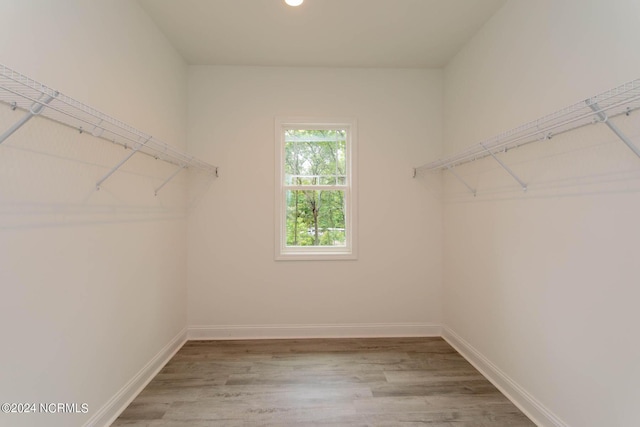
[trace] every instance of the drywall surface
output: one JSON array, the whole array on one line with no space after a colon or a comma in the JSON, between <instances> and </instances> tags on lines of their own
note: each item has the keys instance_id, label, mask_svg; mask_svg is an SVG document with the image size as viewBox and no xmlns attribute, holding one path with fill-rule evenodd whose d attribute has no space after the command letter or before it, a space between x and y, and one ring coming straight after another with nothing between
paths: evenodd
<instances>
[{"instance_id":1,"label":"drywall surface","mask_svg":"<svg viewBox=\"0 0 640 427\"><path fill-rule=\"evenodd\" d=\"M476 199L448 173L444 182L444 314L447 327L466 341L554 416L538 418L541 425L598 426L638 426L640 340L635 338L635 325L640 324L637 245L640 235L637 219L640 212L640 161L602 123L499 155L530 187L526 193L490 158L456 169L478 192ZM450 153L640 76L640 59L636 47L640 41L640 5L633 1L509 1L445 69L445 152ZM639 113L613 120L640 146Z\"/></svg>"},{"instance_id":2,"label":"drywall surface","mask_svg":"<svg viewBox=\"0 0 640 427\"><path fill-rule=\"evenodd\" d=\"M279 328L304 325L378 325L381 330L399 324L440 324L441 244L441 206L438 199L426 191L422 182L412 179L412 167L423 160L441 154L441 71L411 70L218 67L189 67L189 150L197 155L215 158L219 165L221 176L201 198L189 218L189 325L201 327L249 326ZM354 261L274 261L274 119L278 117L356 117L358 128L359 202L359 259Z\"/></svg>"},{"instance_id":3,"label":"drywall surface","mask_svg":"<svg viewBox=\"0 0 640 427\"><path fill-rule=\"evenodd\" d=\"M32 413L28 414L0 413L0 426L81 426L92 417L168 343L186 327L186 262L185 177L179 178L155 198L152 191L175 168L145 156L135 156L96 191L95 182L128 153L123 148L38 117L27 123L0 147L0 322L3 334L0 362L0 403L70 403L73 413ZM135 2L127 1L0 1L0 62L183 149L186 144L186 66ZM3 131L25 114L0 104L0 127Z\"/></svg>"}]
</instances>

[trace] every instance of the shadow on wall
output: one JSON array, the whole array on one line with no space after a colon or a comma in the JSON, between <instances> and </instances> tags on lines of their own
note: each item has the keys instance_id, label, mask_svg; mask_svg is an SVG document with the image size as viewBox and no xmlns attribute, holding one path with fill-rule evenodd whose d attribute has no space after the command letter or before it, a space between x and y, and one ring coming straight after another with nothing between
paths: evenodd
<instances>
[{"instance_id":1,"label":"shadow on wall","mask_svg":"<svg viewBox=\"0 0 640 427\"><path fill-rule=\"evenodd\" d=\"M632 193L640 192L640 159L614 134L603 124L599 123L579 128L548 140L532 143L497 155L527 186L526 193L520 186L496 161L489 157L455 167L455 173L477 192L475 197L456 176L448 172L420 172L417 176L432 193L440 187L442 201L449 203L470 203L482 201L571 197L601 194ZM640 147L640 123L635 116L639 111L628 117L623 115L613 119L620 129L636 146Z\"/></svg>"},{"instance_id":2,"label":"shadow on wall","mask_svg":"<svg viewBox=\"0 0 640 427\"><path fill-rule=\"evenodd\" d=\"M136 154L102 184L98 191L95 184L132 151L119 146L40 117L35 117L0 145L0 229L18 229L48 227L63 227L110 223L164 221L184 218L189 210L204 196L215 177L191 170L180 172L155 195L155 190L176 171L176 166L143 154ZM25 112L0 108L0 133L17 121Z\"/></svg>"}]
</instances>

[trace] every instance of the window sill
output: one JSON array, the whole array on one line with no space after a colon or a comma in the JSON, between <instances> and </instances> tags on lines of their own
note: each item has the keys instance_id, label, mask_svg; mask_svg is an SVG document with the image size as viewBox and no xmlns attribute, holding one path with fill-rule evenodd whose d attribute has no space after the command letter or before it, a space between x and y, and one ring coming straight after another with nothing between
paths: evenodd
<instances>
[{"instance_id":1,"label":"window sill","mask_svg":"<svg viewBox=\"0 0 640 427\"><path fill-rule=\"evenodd\" d=\"M328 261L351 260L358 260L357 254L350 252L339 252L336 251L332 252L286 252L275 255L275 261Z\"/></svg>"}]
</instances>

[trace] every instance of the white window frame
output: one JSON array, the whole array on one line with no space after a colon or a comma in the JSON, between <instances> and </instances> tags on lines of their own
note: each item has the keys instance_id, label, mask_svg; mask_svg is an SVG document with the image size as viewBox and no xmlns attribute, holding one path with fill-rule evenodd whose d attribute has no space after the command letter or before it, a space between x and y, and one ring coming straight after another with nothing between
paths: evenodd
<instances>
[{"instance_id":1,"label":"white window frame","mask_svg":"<svg viewBox=\"0 0 640 427\"><path fill-rule=\"evenodd\" d=\"M275 260L357 260L357 124L355 118L287 118L277 117L275 121L275 246ZM334 188L345 192L345 211L346 245L340 247L318 246L301 246L291 247L286 245L286 191L292 187L285 185L285 144L284 131L288 129L343 129L347 131L346 140L346 181L344 187ZM314 186L313 190L323 190L324 186Z\"/></svg>"}]
</instances>

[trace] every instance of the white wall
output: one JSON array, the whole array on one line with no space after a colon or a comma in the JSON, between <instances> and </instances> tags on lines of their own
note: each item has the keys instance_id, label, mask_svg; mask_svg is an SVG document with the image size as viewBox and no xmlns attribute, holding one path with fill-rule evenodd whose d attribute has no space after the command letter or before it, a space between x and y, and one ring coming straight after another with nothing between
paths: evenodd
<instances>
[{"instance_id":1,"label":"white wall","mask_svg":"<svg viewBox=\"0 0 640 427\"><path fill-rule=\"evenodd\" d=\"M441 321L441 205L437 199L427 195L420 181L411 179L411 167L423 160L441 155L442 103L441 71L423 70L328 69L228 67L191 67L189 77L189 149L196 155L215 158L220 166L221 177L199 201L189 220L189 325L206 328L220 327L223 335L240 333L232 327L247 326L249 335L261 335L252 325L267 325L264 335L305 336L309 329L281 331L281 327L307 325L387 325L372 329L373 333L390 332L390 325L407 324L432 325ZM274 261L274 120L275 116L357 117L359 137L359 259L355 261ZM311 333L334 335L335 330L322 329Z\"/></svg>"},{"instance_id":2,"label":"white wall","mask_svg":"<svg viewBox=\"0 0 640 427\"><path fill-rule=\"evenodd\" d=\"M490 158L457 169L479 191L476 200L465 191L449 174L445 182L444 298L445 324L547 409L552 416L538 421L549 426L554 415L571 427L640 425L638 412L640 372L640 345L635 329L640 324L637 246L640 236L637 219L640 212L640 160L600 124L508 153L503 157L530 186L526 195ZM596 0L533 1L510 0L445 69L445 151L449 153L640 76L640 55L636 52L640 37L640 4L631 0L600 1ZM640 146L640 128L637 114L616 120L635 142Z\"/></svg>"},{"instance_id":3,"label":"white wall","mask_svg":"<svg viewBox=\"0 0 640 427\"><path fill-rule=\"evenodd\" d=\"M182 176L154 199L153 190L174 168L141 155L136 157L95 192L95 182L127 153L120 147L36 117L0 146L0 322L4 328L0 356L0 402L88 403L90 413L73 415L0 414L0 425L23 426L80 426L93 416L166 345L186 327L186 226L183 191L186 180ZM0 62L179 147L186 146L186 66L135 1L81 1L72 0L48 1L0 0ZM25 113L12 110L0 105L0 127L3 131Z\"/></svg>"}]
</instances>

